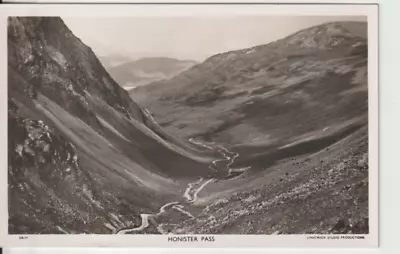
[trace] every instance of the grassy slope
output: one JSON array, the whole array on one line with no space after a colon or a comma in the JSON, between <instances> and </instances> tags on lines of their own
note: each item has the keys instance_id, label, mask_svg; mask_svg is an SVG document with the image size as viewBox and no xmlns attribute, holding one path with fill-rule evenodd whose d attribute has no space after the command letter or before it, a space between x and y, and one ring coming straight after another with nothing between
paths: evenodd
<instances>
[{"instance_id":1,"label":"grassy slope","mask_svg":"<svg viewBox=\"0 0 400 254\"><path fill-rule=\"evenodd\" d=\"M349 24L353 27L359 25L364 29L366 24L338 23L323 25L308 29L270 44L216 55L176 77L172 79L151 84L133 91L129 94L141 105L149 108L161 126L174 135L184 138L195 136L204 139L209 139L228 144L238 144L242 143L286 145L299 136L326 128L339 122L352 120L367 111L367 93L366 76L367 54L365 39L348 31ZM301 45L311 37L317 42L317 46ZM335 40L341 42L334 46Z\"/></svg>"}]
</instances>

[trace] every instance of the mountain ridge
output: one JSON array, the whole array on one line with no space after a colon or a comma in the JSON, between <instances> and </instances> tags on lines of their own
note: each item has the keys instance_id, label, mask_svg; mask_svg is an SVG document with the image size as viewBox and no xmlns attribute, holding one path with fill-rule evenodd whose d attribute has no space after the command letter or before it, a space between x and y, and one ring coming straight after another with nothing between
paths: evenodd
<instances>
[{"instance_id":1,"label":"mountain ridge","mask_svg":"<svg viewBox=\"0 0 400 254\"><path fill-rule=\"evenodd\" d=\"M313 98L315 105L325 103L317 98L315 91L326 97L330 97L328 90L337 90L343 93L347 90L357 93L358 88L361 96L364 85L352 88L353 81L359 84L366 84L366 71L367 41L360 34L366 33L366 23L360 22L333 22L307 28L286 37L270 43L249 48L217 54L175 77L169 80L154 82L143 87L139 87L130 91L130 95L138 104L151 110L160 124L173 134L185 138L199 136L207 139L204 129L210 128L210 133L217 134L216 131L224 130L240 123L241 115L246 114L245 120L257 112L256 107L259 103L270 104L271 109L277 106L286 112L293 106L307 103L305 98ZM328 80L328 76L333 76L339 80L344 80L335 88L333 81ZM332 84L324 88L318 88L316 84L324 80ZM277 96L284 93L289 104L283 105ZM204 128L191 120L196 118L208 127ZM203 115L202 111L212 109L213 116ZM225 142L230 142L227 134L218 141ZM351 33L346 27L350 26L359 33ZM236 141L252 141L241 136ZM250 129L258 132L258 127L253 125ZM335 60L331 57L336 55L341 56ZM289 91L294 94L289 97Z\"/></svg>"}]
</instances>

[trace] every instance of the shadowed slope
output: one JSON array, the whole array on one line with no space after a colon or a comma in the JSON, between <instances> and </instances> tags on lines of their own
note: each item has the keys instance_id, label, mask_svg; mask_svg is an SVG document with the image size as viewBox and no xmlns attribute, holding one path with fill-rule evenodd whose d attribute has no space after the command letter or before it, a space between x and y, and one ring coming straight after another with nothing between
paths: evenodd
<instances>
[{"instance_id":1,"label":"shadowed slope","mask_svg":"<svg viewBox=\"0 0 400 254\"><path fill-rule=\"evenodd\" d=\"M180 196L179 189L185 185L169 178L195 178L208 174L208 161L212 161L213 157L204 157L201 152L166 140L146 125L150 120L121 87L110 77L89 47L76 38L59 18L31 18L10 18L8 25L8 70L9 125L8 134L9 150L8 157L10 233L111 233L118 228L129 226L140 219L139 214L159 207L165 200L174 199Z\"/></svg>"}]
</instances>

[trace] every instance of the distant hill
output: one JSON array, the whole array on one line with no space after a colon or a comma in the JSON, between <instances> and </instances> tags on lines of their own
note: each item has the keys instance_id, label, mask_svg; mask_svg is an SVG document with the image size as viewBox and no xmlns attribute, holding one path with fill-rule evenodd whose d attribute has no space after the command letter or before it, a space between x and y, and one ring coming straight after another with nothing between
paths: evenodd
<instances>
[{"instance_id":1,"label":"distant hill","mask_svg":"<svg viewBox=\"0 0 400 254\"><path fill-rule=\"evenodd\" d=\"M117 66L128 62L133 61L133 59L125 56L115 55L111 55L113 56L98 56L98 58L104 67L107 69L113 68Z\"/></svg>"},{"instance_id":2,"label":"distant hill","mask_svg":"<svg viewBox=\"0 0 400 254\"><path fill-rule=\"evenodd\" d=\"M161 57L153 57L151 58L143 58L136 61L131 61L122 63L118 65L109 67L107 68L111 76L124 88L128 90L133 88L139 86L145 85L152 82L171 78L198 63L191 60L179 60L171 58Z\"/></svg>"}]
</instances>

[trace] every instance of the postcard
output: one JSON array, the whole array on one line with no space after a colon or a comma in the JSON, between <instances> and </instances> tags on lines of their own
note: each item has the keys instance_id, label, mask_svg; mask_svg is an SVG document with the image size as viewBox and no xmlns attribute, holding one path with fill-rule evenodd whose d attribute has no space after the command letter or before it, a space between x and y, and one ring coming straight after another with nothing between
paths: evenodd
<instances>
[{"instance_id":1,"label":"postcard","mask_svg":"<svg viewBox=\"0 0 400 254\"><path fill-rule=\"evenodd\" d=\"M349 5L285 4L46 4L40 5L12 4L0 9L1 19L2 80L2 145L1 154L2 174L1 246L97 247L378 247L378 6L370 4Z\"/></svg>"}]
</instances>

